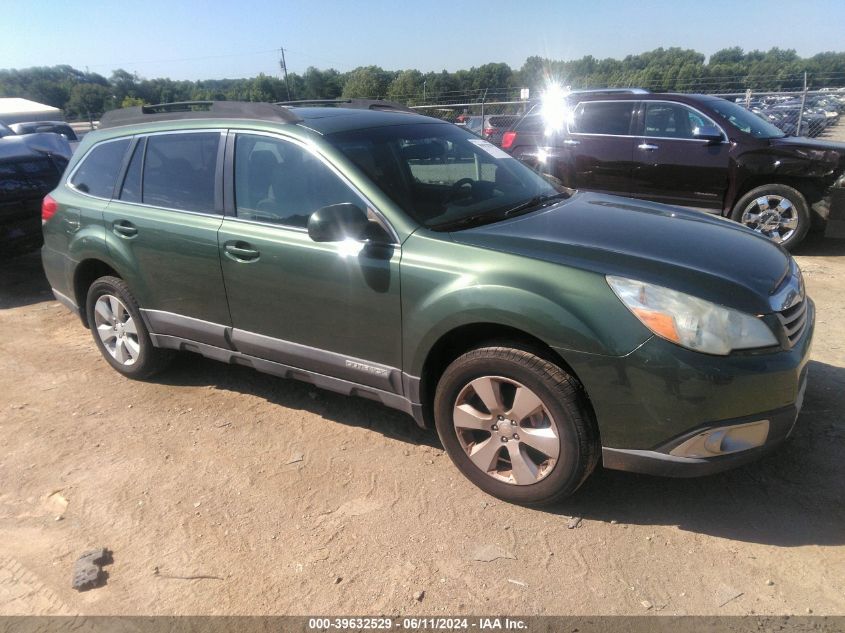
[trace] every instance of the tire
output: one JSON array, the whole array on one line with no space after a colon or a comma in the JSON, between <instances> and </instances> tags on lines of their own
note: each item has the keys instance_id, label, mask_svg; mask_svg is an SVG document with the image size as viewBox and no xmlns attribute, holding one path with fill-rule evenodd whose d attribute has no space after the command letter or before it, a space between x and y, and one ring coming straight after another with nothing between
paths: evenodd
<instances>
[{"instance_id":1,"label":"tire","mask_svg":"<svg viewBox=\"0 0 845 633\"><path fill-rule=\"evenodd\" d=\"M573 493L593 471L599 459L600 442L583 393L575 380L558 366L530 352L515 348L490 346L475 349L464 354L450 364L437 384L434 405L435 425L440 439L453 462L466 477L485 492L506 501L524 505L542 505L552 503ZM500 406L485 406L484 399Z\"/></svg>"},{"instance_id":2,"label":"tire","mask_svg":"<svg viewBox=\"0 0 845 633\"><path fill-rule=\"evenodd\" d=\"M87 293L86 308L87 319L95 342L106 361L115 369L125 376L135 379L147 379L166 368L173 356L172 352L154 347L141 315L138 304L125 282L119 278L112 276L106 276L98 279L91 285Z\"/></svg>"},{"instance_id":3,"label":"tire","mask_svg":"<svg viewBox=\"0 0 845 633\"><path fill-rule=\"evenodd\" d=\"M741 197L732 210L730 218L772 239L789 251L803 240L810 228L811 220L808 205L803 195L794 188L780 184L771 184L755 188Z\"/></svg>"}]
</instances>

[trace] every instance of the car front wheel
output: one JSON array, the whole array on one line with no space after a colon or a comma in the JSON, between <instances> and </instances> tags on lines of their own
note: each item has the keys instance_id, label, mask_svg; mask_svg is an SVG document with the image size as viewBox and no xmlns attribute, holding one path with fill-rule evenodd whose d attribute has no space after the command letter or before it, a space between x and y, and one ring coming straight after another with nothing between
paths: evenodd
<instances>
[{"instance_id":1,"label":"car front wheel","mask_svg":"<svg viewBox=\"0 0 845 633\"><path fill-rule=\"evenodd\" d=\"M800 242L806 235L810 227L810 217L808 205L803 195L795 189L785 185L773 184L758 187L748 192L735 205L731 215L732 219L768 237L789 250Z\"/></svg>"},{"instance_id":2,"label":"car front wheel","mask_svg":"<svg viewBox=\"0 0 845 633\"><path fill-rule=\"evenodd\" d=\"M593 470L598 460L600 445L584 396L575 380L558 366L527 351L508 347L484 347L464 353L446 369L437 386L434 408L435 422L439 436L449 456L462 473L485 492L510 502L531 505L547 504L567 496L576 490Z\"/></svg>"}]
</instances>

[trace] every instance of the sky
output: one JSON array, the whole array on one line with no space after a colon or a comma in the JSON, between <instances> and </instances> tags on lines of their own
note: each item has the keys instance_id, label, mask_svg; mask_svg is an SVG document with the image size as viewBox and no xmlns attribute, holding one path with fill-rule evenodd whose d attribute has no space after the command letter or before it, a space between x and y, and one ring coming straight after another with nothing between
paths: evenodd
<instances>
[{"instance_id":1,"label":"sky","mask_svg":"<svg viewBox=\"0 0 845 633\"><path fill-rule=\"evenodd\" d=\"M559 59L622 57L662 47L678 46L709 54L729 46L767 50L774 46L796 49L800 57L845 48L845 0L611 0L509 1L371 0L333 1L239 0L108 2L88 0L4 0L0 30L0 69L67 64L107 76L119 67L146 78L205 79L250 77L262 73L279 76L279 48L284 46L288 71L302 73L309 66L347 71L362 65L377 65L389 70L415 68L424 72L468 68L490 62L505 62L517 70L530 55Z\"/></svg>"}]
</instances>

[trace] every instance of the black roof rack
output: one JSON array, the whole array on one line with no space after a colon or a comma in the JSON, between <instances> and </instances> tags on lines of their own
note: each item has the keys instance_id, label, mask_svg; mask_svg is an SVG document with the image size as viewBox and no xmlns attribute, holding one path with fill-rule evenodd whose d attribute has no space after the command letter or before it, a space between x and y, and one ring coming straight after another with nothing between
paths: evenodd
<instances>
[{"instance_id":1,"label":"black roof rack","mask_svg":"<svg viewBox=\"0 0 845 633\"><path fill-rule=\"evenodd\" d=\"M291 110L275 104L258 102L220 101L188 101L138 106L109 111L100 118L99 129L151 122L209 118L235 118L294 123L303 120Z\"/></svg>"},{"instance_id":2,"label":"black roof rack","mask_svg":"<svg viewBox=\"0 0 845 633\"><path fill-rule=\"evenodd\" d=\"M592 94L599 95L628 94L650 94L649 90L641 88L598 88L594 89L574 89L567 94L588 95Z\"/></svg>"},{"instance_id":3,"label":"black roof rack","mask_svg":"<svg viewBox=\"0 0 845 633\"><path fill-rule=\"evenodd\" d=\"M360 99L351 99L331 99L303 100L279 102L274 105L283 106L299 107L308 106L319 106L342 107L357 109L362 109L392 111L420 114L411 108L398 103L382 100Z\"/></svg>"}]
</instances>

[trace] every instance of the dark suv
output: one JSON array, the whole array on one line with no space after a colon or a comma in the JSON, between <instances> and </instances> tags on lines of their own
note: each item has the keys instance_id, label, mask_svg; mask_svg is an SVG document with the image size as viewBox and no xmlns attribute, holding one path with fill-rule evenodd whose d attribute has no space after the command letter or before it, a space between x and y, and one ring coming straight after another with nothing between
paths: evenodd
<instances>
[{"instance_id":1,"label":"dark suv","mask_svg":"<svg viewBox=\"0 0 845 633\"><path fill-rule=\"evenodd\" d=\"M577 94L568 96L565 104L537 104L513 129L505 134L502 147L515 157L555 177L568 187L616 194L701 209L733 219L769 237L789 249L801 241L813 223L822 228L829 220L845 221L845 144L789 137L772 124L736 104L714 96L678 94Z\"/></svg>"},{"instance_id":2,"label":"dark suv","mask_svg":"<svg viewBox=\"0 0 845 633\"><path fill-rule=\"evenodd\" d=\"M176 349L381 402L412 415L421 426L433 424L455 465L484 491L520 503L544 503L576 490L595 466L681 476L715 472L758 457L790 435L802 402L815 313L796 263L779 245L739 225L670 206L558 188L487 141L446 122L402 111L373 111L365 102L341 107L280 107L267 104L210 103L136 108L105 114L98 131L86 135L59 185L44 201L44 269L57 298L82 317L107 363L127 377L141 379L163 369Z\"/></svg>"}]
</instances>

